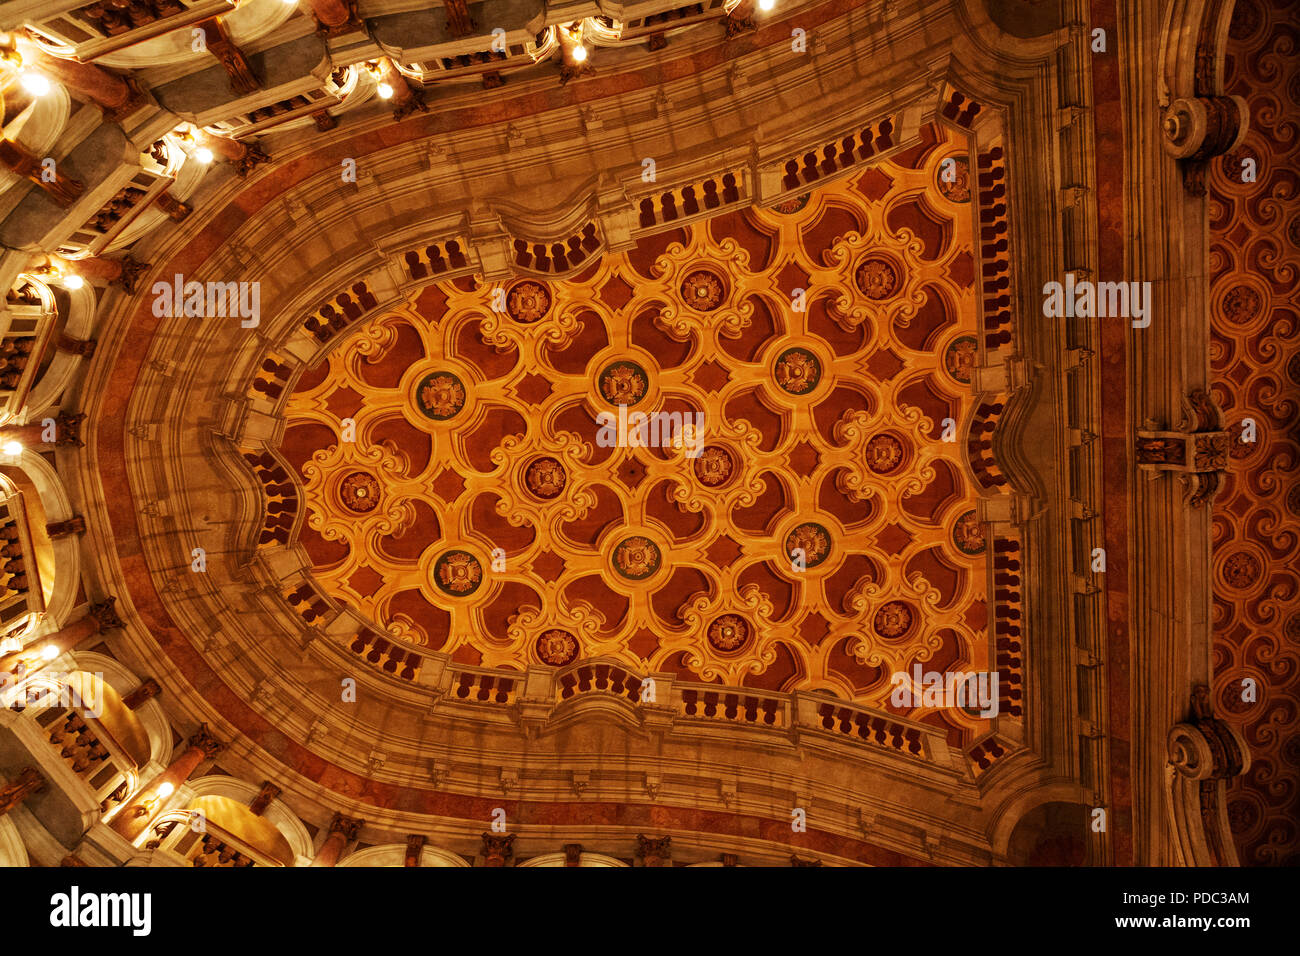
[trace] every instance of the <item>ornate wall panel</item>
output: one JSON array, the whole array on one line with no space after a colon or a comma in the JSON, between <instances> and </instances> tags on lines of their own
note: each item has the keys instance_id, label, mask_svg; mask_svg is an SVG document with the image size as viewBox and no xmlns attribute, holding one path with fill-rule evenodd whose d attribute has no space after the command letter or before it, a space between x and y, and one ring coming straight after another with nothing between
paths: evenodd
<instances>
[{"instance_id":1,"label":"ornate wall panel","mask_svg":"<svg viewBox=\"0 0 1300 956\"><path fill-rule=\"evenodd\" d=\"M1245 97L1250 105L1250 130L1243 146L1214 164L1208 181L1210 195L1214 396L1235 436L1230 473L1214 504L1215 642L1216 705L1228 720L1241 724L1251 751L1251 768L1229 788L1229 817L1243 864L1295 864L1300 810L1300 740L1292 731L1300 711L1300 568L1296 560L1300 533L1300 317L1300 205L1298 191L1300 76L1295 57L1298 36L1292 6L1283 0L1238 0L1232 21L1227 66L1227 91ZM1250 677L1258 687L1258 700L1244 702L1242 681ZM1243 182L1243 159L1255 161L1257 182ZM1242 441L1244 420L1253 420L1257 430L1254 442Z\"/></svg>"}]
</instances>

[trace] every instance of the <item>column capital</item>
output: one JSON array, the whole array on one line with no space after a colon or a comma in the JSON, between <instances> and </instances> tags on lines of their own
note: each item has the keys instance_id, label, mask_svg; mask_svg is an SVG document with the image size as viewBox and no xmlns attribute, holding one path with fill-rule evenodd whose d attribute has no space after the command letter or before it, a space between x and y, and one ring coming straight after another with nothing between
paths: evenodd
<instances>
[{"instance_id":1,"label":"column capital","mask_svg":"<svg viewBox=\"0 0 1300 956\"><path fill-rule=\"evenodd\" d=\"M115 606L117 600L115 596L110 596L99 602L92 603L88 612L88 616L94 619L100 630L105 630L124 627L124 623L116 611Z\"/></svg>"},{"instance_id":2,"label":"column capital","mask_svg":"<svg viewBox=\"0 0 1300 956\"><path fill-rule=\"evenodd\" d=\"M644 867L671 865L671 837L651 838L641 834L637 834L637 856L642 859Z\"/></svg>"},{"instance_id":3,"label":"column capital","mask_svg":"<svg viewBox=\"0 0 1300 956\"><path fill-rule=\"evenodd\" d=\"M481 833L484 866L493 867L504 867L513 855L513 844L516 838L516 834L503 834Z\"/></svg>"},{"instance_id":4,"label":"column capital","mask_svg":"<svg viewBox=\"0 0 1300 956\"><path fill-rule=\"evenodd\" d=\"M336 813L329 825L328 832L331 836L341 833L346 843L356 839L362 826L364 825L364 821L360 819L347 817Z\"/></svg>"},{"instance_id":5,"label":"column capital","mask_svg":"<svg viewBox=\"0 0 1300 956\"><path fill-rule=\"evenodd\" d=\"M415 867L419 866L420 856L426 841L425 835L408 835L406 843L404 866L409 867Z\"/></svg>"},{"instance_id":6,"label":"column capital","mask_svg":"<svg viewBox=\"0 0 1300 956\"><path fill-rule=\"evenodd\" d=\"M224 745L211 735L206 724L201 724L200 729L187 740L188 747L200 749L205 759L213 759L224 749Z\"/></svg>"}]
</instances>

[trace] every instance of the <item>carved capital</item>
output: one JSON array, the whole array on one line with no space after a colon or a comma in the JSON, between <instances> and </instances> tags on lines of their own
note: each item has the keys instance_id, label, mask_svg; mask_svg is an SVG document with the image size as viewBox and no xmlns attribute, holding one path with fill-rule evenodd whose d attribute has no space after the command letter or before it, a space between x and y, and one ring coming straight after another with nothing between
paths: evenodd
<instances>
[{"instance_id":1,"label":"carved capital","mask_svg":"<svg viewBox=\"0 0 1300 956\"><path fill-rule=\"evenodd\" d=\"M404 867L415 867L419 866L420 855L427 839L422 835L408 835L406 844L406 848L404 862Z\"/></svg>"},{"instance_id":2,"label":"carved capital","mask_svg":"<svg viewBox=\"0 0 1300 956\"><path fill-rule=\"evenodd\" d=\"M270 157L258 144L248 143L242 156L232 162L238 173L241 177L245 176L258 165L270 162Z\"/></svg>"},{"instance_id":3,"label":"carved capital","mask_svg":"<svg viewBox=\"0 0 1300 956\"><path fill-rule=\"evenodd\" d=\"M481 833L484 866L495 867L504 867L513 855L513 845L516 834L503 835L499 834Z\"/></svg>"},{"instance_id":4,"label":"carved capital","mask_svg":"<svg viewBox=\"0 0 1300 956\"><path fill-rule=\"evenodd\" d=\"M71 446L80 447L84 446L80 433L80 426L86 416L82 414L72 414L64 412L59 412L56 417L55 446Z\"/></svg>"},{"instance_id":5,"label":"carved capital","mask_svg":"<svg viewBox=\"0 0 1300 956\"><path fill-rule=\"evenodd\" d=\"M92 603L89 610L89 616L93 618L101 631L110 629L123 627L124 623L115 611L116 597L107 597L104 601Z\"/></svg>"},{"instance_id":6,"label":"carved capital","mask_svg":"<svg viewBox=\"0 0 1300 956\"><path fill-rule=\"evenodd\" d=\"M754 12L752 0L742 0L727 15L724 20L725 37L729 40L748 32L754 32L757 28L754 18Z\"/></svg>"},{"instance_id":7,"label":"carved capital","mask_svg":"<svg viewBox=\"0 0 1300 956\"><path fill-rule=\"evenodd\" d=\"M211 735L207 728L206 724L201 724L200 729L188 739L187 743L189 747L201 750L205 759L212 760L224 749L224 745Z\"/></svg>"},{"instance_id":8,"label":"carved capital","mask_svg":"<svg viewBox=\"0 0 1300 956\"><path fill-rule=\"evenodd\" d=\"M637 857L641 859L645 867L671 866L671 837L651 838L641 834L637 834Z\"/></svg>"},{"instance_id":9,"label":"carved capital","mask_svg":"<svg viewBox=\"0 0 1300 956\"><path fill-rule=\"evenodd\" d=\"M328 832L330 836L341 834L346 842L350 842L356 839L363 824L363 820L344 816L340 814L336 814L329 824Z\"/></svg>"}]
</instances>

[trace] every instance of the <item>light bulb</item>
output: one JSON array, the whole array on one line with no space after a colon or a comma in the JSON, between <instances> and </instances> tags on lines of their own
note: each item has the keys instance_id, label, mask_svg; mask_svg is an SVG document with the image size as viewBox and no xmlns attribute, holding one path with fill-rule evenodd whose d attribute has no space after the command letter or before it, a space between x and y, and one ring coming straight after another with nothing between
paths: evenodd
<instances>
[{"instance_id":1,"label":"light bulb","mask_svg":"<svg viewBox=\"0 0 1300 956\"><path fill-rule=\"evenodd\" d=\"M393 87L388 82L382 82L378 84L377 91L380 98L385 99L390 99L394 93Z\"/></svg>"},{"instance_id":2,"label":"light bulb","mask_svg":"<svg viewBox=\"0 0 1300 956\"><path fill-rule=\"evenodd\" d=\"M21 455L23 451L23 447L21 443L12 440L4 443L3 447L3 451L6 456L12 457L16 457Z\"/></svg>"},{"instance_id":3,"label":"light bulb","mask_svg":"<svg viewBox=\"0 0 1300 956\"><path fill-rule=\"evenodd\" d=\"M758 5L761 11L771 11L775 6L775 0L758 0Z\"/></svg>"},{"instance_id":4,"label":"light bulb","mask_svg":"<svg viewBox=\"0 0 1300 956\"><path fill-rule=\"evenodd\" d=\"M39 73L24 71L21 76L21 84L25 90L35 96L42 96L49 92L51 87L50 81L46 77Z\"/></svg>"},{"instance_id":5,"label":"light bulb","mask_svg":"<svg viewBox=\"0 0 1300 956\"><path fill-rule=\"evenodd\" d=\"M57 646L50 644L42 648L41 656L44 660L49 661L53 660L58 657L60 652Z\"/></svg>"},{"instance_id":6,"label":"light bulb","mask_svg":"<svg viewBox=\"0 0 1300 956\"><path fill-rule=\"evenodd\" d=\"M201 163L206 164L210 163L214 160L214 155L210 149L206 147L201 146L193 151L194 158Z\"/></svg>"},{"instance_id":7,"label":"light bulb","mask_svg":"<svg viewBox=\"0 0 1300 956\"><path fill-rule=\"evenodd\" d=\"M579 63L583 62L587 59L588 51L584 45L578 45L573 49L572 54L574 60Z\"/></svg>"},{"instance_id":8,"label":"light bulb","mask_svg":"<svg viewBox=\"0 0 1300 956\"><path fill-rule=\"evenodd\" d=\"M174 793L175 789L174 785L169 782L163 782L158 788L157 793L159 798L164 799L168 798Z\"/></svg>"},{"instance_id":9,"label":"light bulb","mask_svg":"<svg viewBox=\"0 0 1300 956\"><path fill-rule=\"evenodd\" d=\"M84 280L80 275L74 274L70 274L64 277L63 282L64 286L71 290L76 290L84 287Z\"/></svg>"}]
</instances>

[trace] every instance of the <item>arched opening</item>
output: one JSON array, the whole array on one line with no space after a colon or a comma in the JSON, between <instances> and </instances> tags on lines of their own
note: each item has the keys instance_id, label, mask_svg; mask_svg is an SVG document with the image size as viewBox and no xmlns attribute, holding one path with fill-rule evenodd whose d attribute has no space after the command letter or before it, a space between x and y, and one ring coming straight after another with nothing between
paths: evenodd
<instances>
[{"instance_id":1,"label":"arched opening","mask_svg":"<svg viewBox=\"0 0 1300 956\"><path fill-rule=\"evenodd\" d=\"M168 851L180 857L189 865L197 867L290 867L295 865L295 855L288 841L275 825L229 797L209 794L193 798L186 808L165 812L153 826L153 838L146 842L147 849Z\"/></svg>"},{"instance_id":2,"label":"arched opening","mask_svg":"<svg viewBox=\"0 0 1300 956\"><path fill-rule=\"evenodd\" d=\"M1027 812L1017 823L1010 837L1007 856L1011 865L1040 867L1051 866L1082 866L1088 863L1088 836L1089 819L1087 809L1079 804L1060 802L1050 802L1039 805Z\"/></svg>"}]
</instances>

